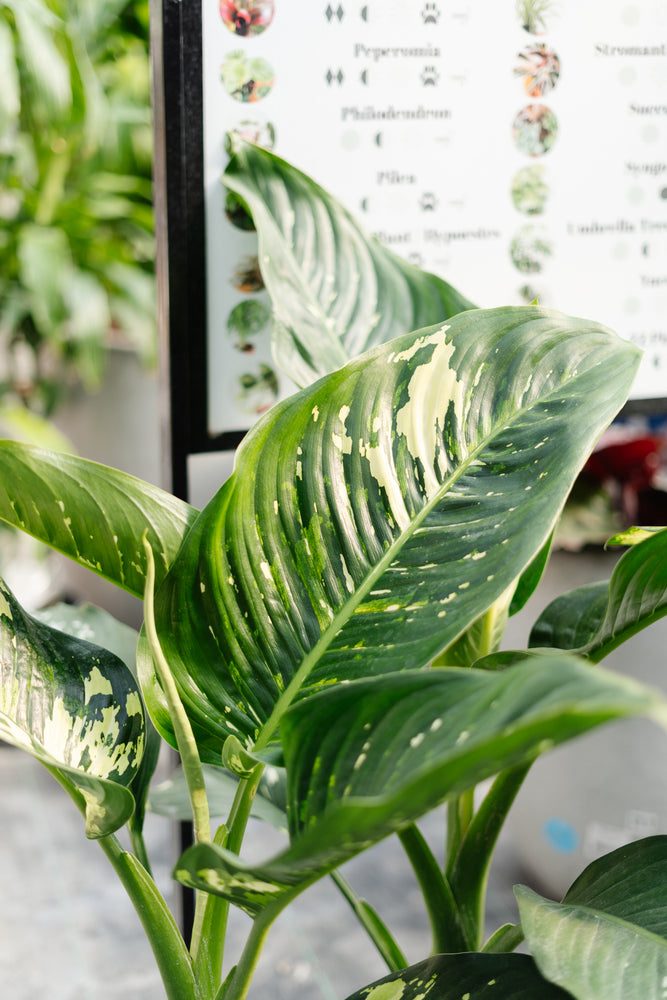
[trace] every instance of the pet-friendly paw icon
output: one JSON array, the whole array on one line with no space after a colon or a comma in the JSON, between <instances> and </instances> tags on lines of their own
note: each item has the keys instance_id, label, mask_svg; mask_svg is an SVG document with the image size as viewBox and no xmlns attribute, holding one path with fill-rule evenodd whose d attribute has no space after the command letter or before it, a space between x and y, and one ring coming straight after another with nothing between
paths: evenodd
<instances>
[{"instance_id":1,"label":"pet-friendly paw icon","mask_svg":"<svg viewBox=\"0 0 667 1000\"><path fill-rule=\"evenodd\" d=\"M440 16L440 12L436 3L432 2L426 2L422 10L422 19L425 24L431 23L433 24L437 24Z\"/></svg>"},{"instance_id":2,"label":"pet-friendly paw icon","mask_svg":"<svg viewBox=\"0 0 667 1000\"><path fill-rule=\"evenodd\" d=\"M439 74L435 66L425 66L421 74L421 78L423 86L433 85L437 85L439 78Z\"/></svg>"},{"instance_id":3,"label":"pet-friendly paw icon","mask_svg":"<svg viewBox=\"0 0 667 1000\"><path fill-rule=\"evenodd\" d=\"M420 208L424 211L432 211L436 209L438 203L435 194L431 192L424 192L419 201Z\"/></svg>"}]
</instances>

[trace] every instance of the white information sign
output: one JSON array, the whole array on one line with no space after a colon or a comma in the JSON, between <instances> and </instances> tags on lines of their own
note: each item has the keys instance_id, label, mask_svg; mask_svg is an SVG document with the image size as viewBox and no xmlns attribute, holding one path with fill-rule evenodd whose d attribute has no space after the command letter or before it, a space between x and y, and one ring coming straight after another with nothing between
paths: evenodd
<instances>
[{"instance_id":1,"label":"white information sign","mask_svg":"<svg viewBox=\"0 0 667 1000\"><path fill-rule=\"evenodd\" d=\"M202 0L210 432L242 429L291 386L270 360L267 301L257 282L254 234L237 229L225 213L225 132L243 125L337 196L386 246L446 279L480 306L526 303L539 296L540 303L606 323L647 352L632 395L636 399L667 398L667 2L661 0L385 0L328 2L324 0Z\"/></svg>"}]
</instances>

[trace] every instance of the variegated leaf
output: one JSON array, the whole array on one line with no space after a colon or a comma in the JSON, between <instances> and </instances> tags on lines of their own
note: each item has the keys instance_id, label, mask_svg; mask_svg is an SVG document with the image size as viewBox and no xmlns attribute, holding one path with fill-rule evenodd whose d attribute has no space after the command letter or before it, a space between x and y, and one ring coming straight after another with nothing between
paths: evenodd
<instances>
[{"instance_id":1,"label":"variegated leaf","mask_svg":"<svg viewBox=\"0 0 667 1000\"><path fill-rule=\"evenodd\" d=\"M258 233L260 269L274 309L273 352L281 366L297 384L303 386L372 347L407 331L440 323L474 305L442 279L402 260L365 232L340 203L308 177L272 153L232 133L233 154L224 174L225 185L244 201L249 210Z\"/></svg>"},{"instance_id":2,"label":"variegated leaf","mask_svg":"<svg viewBox=\"0 0 667 1000\"><path fill-rule=\"evenodd\" d=\"M52 628L101 647L119 657L136 679L136 653L138 634L133 628L117 620L105 610L89 604L77 605L58 603L36 612L35 617ZM150 718L145 716L144 749L140 764L131 786L135 807L129 824L131 833L142 831L145 817L146 805L151 780L157 765L162 741Z\"/></svg>"},{"instance_id":3,"label":"variegated leaf","mask_svg":"<svg viewBox=\"0 0 667 1000\"><path fill-rule=\"evenodd\" d=\"M544 547L573 480L600 432L622 403L635 375L639 352L600 326L534 307L465 312L444 326L406 335L359 358L272 409L246 438L237 456L235 472L198 519L156 598L156 620L164 649L206 759L218 764L223 741L231 733L265 745L277 732L281 716L302 689L424 666L461 635L515 580ZM150 686L150 665L143 669L142 688L159 713L158 688Z\"/></svg>"},{"instance_id":4,"label":"variegated leaf","mask_svg":"<svg viewBox=\"0 0 667 1000\"><path fill-rule=\"evenodd\" d=\"M183 538L198 513L194 508L152 485L127 474L72 455L47 451L3 439L0 443L0 518L33 536L138 597L143 597L145 581L145 556L142 546L142 535L146 530L154 553L158 581L174 559Z\"/></svg>"},{"instance_id":5,"label":"variegated leaf","mask_svg":"<svg viewBox=\"0 0 667 1000\"><path fill-rule=\"evenodd\" d=\"M660 695L616 675L592 668L571 656L533 657L501 672L452 669L414 671L329 687L297 703L285 717L283 731L288 781L288 814L292 839L290 848L263 864L249 865L214 845L198 845L181 856L175 876L187 885L224 896L252 913L291 890L304 887L385 836L400 829L453 795L457 795L504 769L537 756L540 752L610 719L641 713L666 714L667 704Z\"/></svg>"},{"instance_id":6,"label":"variegated leaf","mask_svg":"<svg viewBox=\"0 0 667 1000\"><path fill-rule=\"evenodd\" d=\"M466 953L449 955L438 955L382 979L355 992L346 1000L571 1000L571 995L543 978L531 957L524 955L491 955Z\"/></svg>"},{"instance_id":7,"label":"variegated leaf","mask_svg":"<svg viewBox=\"0 0 667 1000\"><path fill-rule=\"evenodd\" d=\"M143 709L138 687L124 662L105 649L52 628L27 615L4 584L0 583L0 738L29 752L57 776L68 788L78 790L85 804L87 836L100 838L126 823L134 809L134 799L129 787L137 772L144 750L145 732Z\"/></svg>"}]
</instances>

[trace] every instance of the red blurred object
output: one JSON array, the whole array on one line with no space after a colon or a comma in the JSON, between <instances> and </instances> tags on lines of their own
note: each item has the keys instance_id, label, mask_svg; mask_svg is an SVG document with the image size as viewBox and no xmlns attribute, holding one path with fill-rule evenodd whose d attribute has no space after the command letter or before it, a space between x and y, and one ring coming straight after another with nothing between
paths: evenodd
<instances>
[{"instance_id":1,"label":"red blurred object","mask_svg":"<svg viewBox=\"0 0 667 1000\"><path fill-rule=\"evenodd\" d=\"M591 455L584 468L584 472L603 482L609 479L614 479L623 484L631 484L639 489L651 485L660 465L660 453L664 446L661 437L645 436L601 447Z\"/></svg>"},{"instance_id":2,"label":"red blurred object","mask_svg":"<svg viewBox=\"0 0 667 1000\"><path fill-rule=\"evenodd\" d=\"M655 477L660 469L665 448L665 438L653 435L642 435L613 442L598 448L590 457L583 470L582 475L595 480L609 488L613 499L621 510L627 526L639 523L663 524L667 519L667 494L662 490L655 488ZM645 520L650 510L649 521Z\"/></svg>"}]
</instances>

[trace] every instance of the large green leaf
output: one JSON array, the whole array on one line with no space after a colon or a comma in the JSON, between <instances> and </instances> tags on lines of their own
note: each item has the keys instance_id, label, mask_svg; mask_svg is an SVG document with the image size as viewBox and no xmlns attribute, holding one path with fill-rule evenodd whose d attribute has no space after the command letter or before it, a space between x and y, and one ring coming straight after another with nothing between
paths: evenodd
<instances>
[{"instance_id":1,"label":"large green leaf","mask_svg":"<svg viewBox=\"0 0 667 1000\"><path fill-rule=\"evenodd\" d=\"M591 863L572 885L563 899L564 903L596 909L630 922L667 939L667 835L656 835L623 846Z\"/></svg>"},{"instance_id":2,"label":"large green leaf","mask_svg":"<svg viewBox=\"0 0 667 1000\"><path fill-rule=\"evenodd\" d=\"M596 663L628 638L667 614L667 529L652 532L625 553L614 568L610 581L590 584L563 595L551 603L540 616L531 633L530 642L531 647L546 647L574 650Z\"/></svg>"},{"instance_id":3,"label":"large green leaf","mask_svg":"<svg viewBox=\"0 0 667 1000\"><path fill-rule=\"evenodd\" d=\"M246 438L238 454L235 471L194 526L156 599L156 620L161 641L206 759L218 764L224 738L240 733L264 746L277 731L281 715L302 688L424 666L461 634L503 593L543 548L574 478L598 435L619 407L633 379L639 357L635 348L601 327L533 306L463 313L446 326L408 334L365 355L273 408Z\"/></svg>"},{"instance_id":4,"label":"large green leaf","mask_svg":"<svg viewBox=\"0 0 667 1000\"><path fill-rule=\"evenodd\" d=\"M667 940L636 925L594 909L546 900L525 887L517 887L515 891L518 900L522 926L532 954L541 972L546 978L567 990L578 1000L664 1000L667 977Z\"/></svg>"},{"instance_id":5,"label":"large green leaf","mask_svg":"<svg viewBox=\"0 0 667 1000\"><path fill-rule=\"evenodd\" d=\"M543 978L531 957L524 955L492 955L463 953L451 955L438 955L382 979L350 995L346 1000L539 1000L571 1000L571 995Z\"/></svg>"},{"instance_id":6,"label":"large green leaf","mask_svg":"<svg viewBox=\"0 0 667 1000\"><path fill-rule=\"evenodd\" d=\"M138 687L126 665L112 652L47 626L26 614L5 585L0 583L0 737L11 744L25 749L56 774L61 783L80 792L85 804L87 836L102 837L127 822L134 809L134 798L128 788L137 774L144 748L145 732L143 709Z\"/></svg>"},{"instance_id":7,"label":"large green leaf","mask_svg":"<svg viewBox=\"0 0 667 1000\"><path fill-rule=\"evenodd\" d=\"M155 556L157 579L161 579L174 559L184 535L197 516L196 509L153 486L127 474L72 455L46 451L12 441L0 441L0 518L30 534L135 595L142 598L145 581L145 556L142 545L142 535L146 530Z\"/></svg>"},{"instance_id":8,"label":"large green leaf","mask_svg":"<svg viewBox=\"0 0 667 1000\"><path fill-rule=\"evenodd\" d=\"M408 330L429 326L473 307L471 302L440 278L402 260L361 229L348 211L311 179L275 155L232 134L233 154L224 175L225 185L243 200L251 213L259 237L259 265L274 308L273 350L278 362L298 385L305 385L321 375L340 367L349 359Z\"/></svg>"},{"instance_id":9,"label":"large green leaf","mask_svg":"<svg viewBox=\"0 0 667 1000\"><path fill-rule=\"evenodd\" d=\"M247 866L232 854L213 845L199 845L182 855L175 876L185 884L224 896L253 913L288 891L309 884L366 847L403 827L449 797L458 794L506 768L537 756L541 751L613 718L645 712L664 716L666 704L657 693L568 656L534 657L500 672L452 669L414 671L329 687L297 703L284 719L283 730L288 782L288 814L293 844L285 851L264 864Z\"/></svg>"}]
</instances>

